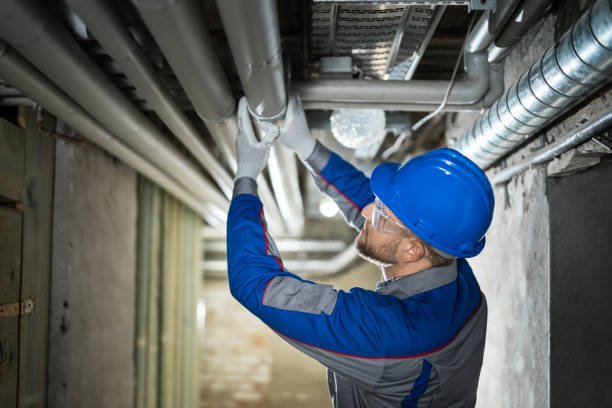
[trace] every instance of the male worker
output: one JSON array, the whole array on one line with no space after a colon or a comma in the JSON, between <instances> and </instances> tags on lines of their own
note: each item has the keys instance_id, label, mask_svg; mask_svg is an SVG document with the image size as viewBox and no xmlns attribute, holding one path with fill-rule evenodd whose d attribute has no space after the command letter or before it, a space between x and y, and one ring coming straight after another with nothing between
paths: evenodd
<instances>
[{"instance_id":1,"label":"male worker","mask_svg":"<svg viewBox=\"0 0 612 408\"><path fill-rule=\"evenodd\" d=\"M491 186L483 172L470 160L450 149L438 149L415 158L403 165L389 163L378 165L369 181L362 173L318 142L310 134L299 100L294 97L290 99L285 123L280 130L279 140L297 153L312 173L321 189L335 200L349 223L359 231L355 244L362 256L381 266L384 280L374 291L360 288L343 291L305 280L287 271L267 229L255 179L266 165L270 145L256 141L244 98L239 103L237 149L238 167L228 221L228 269L230 290L237 300L296 348L319 361L328 368L328 381L334 407L471 407L475 405L478 380L483 358L487 312L485 299L465 258L477 255L484 247L484 235L491 221L494 202Z\"/></svg>"}]
</instances>

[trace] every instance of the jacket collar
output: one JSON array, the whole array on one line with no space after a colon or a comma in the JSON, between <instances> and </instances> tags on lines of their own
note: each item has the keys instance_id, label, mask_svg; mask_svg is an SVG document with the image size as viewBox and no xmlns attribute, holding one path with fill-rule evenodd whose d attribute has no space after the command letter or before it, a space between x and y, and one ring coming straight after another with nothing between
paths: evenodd
<instances>
[{"instance_id":1,"label":"jacket collar","mask_svg":"<svg viewBox=\"0 0 612 408\"><path fill-rule=\"evenodd\" d=\"M376 292L382 294L394 296L401 299L419 294L443 286L456 280L457 276L457 261L455 260L450 264L445 266L430 268L414 274L400 277L395 279L379 282L376 287Z\"/></svg>"}]
</instances>

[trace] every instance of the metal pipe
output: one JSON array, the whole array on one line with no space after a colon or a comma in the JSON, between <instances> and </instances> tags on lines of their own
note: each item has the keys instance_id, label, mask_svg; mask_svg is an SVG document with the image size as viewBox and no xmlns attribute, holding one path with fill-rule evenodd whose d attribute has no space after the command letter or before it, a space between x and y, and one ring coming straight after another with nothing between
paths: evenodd
<instances>
[{"instance_id":1,"label":"metal pipe","mask_svg":"<svg viewBox=\"0 0 612 408\"><path fill-rule=\"evenodd\" d=\"M27 97L23 96L14 96L9 97L0 97L0 106L11 106L32 105L36 103L31 99Z\"/></svg>"},{"instance_id":2,"label":"metal pipe","mask_svg":"<svg viewBox=\"0 0 612 408\"><path fill-rule=\"evenodd\" d=\"M17 96L22 96L22 95L19 90L16 89L12 87L4 85L5 84L0 84L0 96L12 97Z\"/></svg>"},{"instance_id":3,"label":"metal pipe","mask_svg":"<svg viewBox=\"0 0 612 408\"><path fill-rule=\"evenodd\" d=\"M233 115L235 108L235 103L229 84L225 78L221 65L216 57L211 58L215 53L210 36L203 20L203 14L200 2L196 1L156 0L132 0L163 53L193 104L199 116L206 122L219 123L225 121Z\"/></svg>"},{"instance_id":4,"label":"metal pipe","mask_svg":"<svg viewBox=\"0 0 612 408\"><path fill-rule=\"evenodd\" d=\"M279 144L274 144L271 149L268 165L268 170L277 201L286 225L289 236L297 237L302 235L305 223L304 208L299 183L299 174L295 154L290 150Z\"/></svg>"},{"instance_id":5,"label":"metal pipe","mask_svg":"<svg viewBox=\"0 0 612 408\"><path fill-rule=\"evenodd\" d=\"M488 28L489 33L495 38L500 34L512 16L515 10L519 4L522 0L497 0L497 7L490 12Z\"/></svg>"},{"instance_id":6,"label":"metal pipe","mask_svg":"<svg viewBox=\"0 0 612 408\"><path fill-rule=\"evenodd\" d=\"M531 66L475 124L454 146L458 150L472 159L485 169L518 146L565 111L581 101L601 86L608 82L612 76L612 6L609 0L598 0L562 37L558 44L548 49L541 59Z\"/></svg>"},{"instance_id":7,"label":"metal pipe","mask_svg":"<svg viewBox=\"0 0 612 408\"><path fill-rule=\"evenodd\" d=\"M278 250L284 252L338 252L343 250L346 248L346 244L340 240L319 240L297 239L276 239L275 243ZM205 252L209 253L213 252L218 253L225 253L227 249L227 243L224 234L223 239L219 239L212 241L205 241L204 248Z\"/></svg>"},{"instance_id":8,"label":"metal pipe","mask_svg":"<svg viewBox=\"0 0 612 408\"><path fill-rule=\"evenodd\" d=\"M294 87L305 106L316 101L319 107L324 106L328 103L358 103L365 108L372 106L382 101L387 104L400 105L405 104L426 104L438 106L443 101L449 81L432 81L422 80L400 81L341 79L343 80L312 80L295 82ZM477 103L485 94L489 85L488 64L485 53L465 53L467 79L455 82L447 100L446 105L461 105ZM333 109L330 104L328 109Z\"/></svg>"},{"instance_id":9,"label":"metal pipe","mask_svg":"<svg viewBox=\"0 0 612 408\"><path fill-rule=\"evenodd\" d=\"M365 103L361 102L336 102L316 101L304 102L303 100L302 105L305 110L331 110L352 108L359 109L363 108L376 109L391 111L422 112L432 112L438 108L440 104L425 104L403 103L369 102ZM450 105L445 105L441 112L465 112L482 111L483 107L482 101L472 104Z\"/></svg>"},{"instance_id":10,"label":"metal pipe","mask_svg":"<svg viewBox=\"0 0 612 408\"><path fill-rule=\"evenodd\" d=\"M489 88L482 100L482 104L484 108L489 108L502 96L505 89L504 86L504 61L498 62L490 63L489 68L489 74L490 78L489 83Z\"/></svg>"},{"instance_id":11,"label":"metal pipe","mask_svg":"<svg viewBox=\"0 0 612 408\"><path fill-rule=\"evenodd\" d=\"M193 104L198 114L219 146L230 168L235 171L236 165L234 144L236 132L235 101L226 77L216 55L207 29L205 25L201 2L193 0L178 1L174 0L131 0L135 6ZM270 221L270 228L276 235L285 233L285 225L277 204L264 177L259 177L258 182L261 198L265 206L267 215Z\"/></svg>"},{"instance_id":12,"label":"metal pipe","mask_svg":"<svg viewBox=\"0 0 612 408\"><path fill-rule=\"evenodd\" d=\"M145 56L142 50L112 5L108 2L100 0L68 0L68 3L85 22L96 38L147 102L157 113L166 125L208 172L228 198L232 197L233 181L230 175L204 146L200 136L194 126L178 106Z\"/></svg>"},{"instance_id":13,"label":"metal pipe","mask_svg":"<svg viewBox=\"0 0 612 408\"><path fill-rule=\"evenodd\" d=\"M219 209L215 209L212 205L197 198L158 168L112 135L60 89L19 54L10 48L4 41L0 40L0 76L25 94L33 98L52 114L61 119L78 132L146 177L156 183L203 217L211 226L218 226L224 224L224 219L218 217Z\"/></svg>"},{"instance_id":14,"label":"metal pipe","mask_svg":"<svg viewBox=\"0 0 612 408\"><path fill-rule=\"evenodd\" d=\"M341 272L355 261L358 257L357 251L353 245L348 245L344 250L337 255L329 259L293 260L289 260L282 262L286 269L294 273L313 278L320 277L327 277ZM227 260L205 260L202 265L202 269L205 276L220 277L227 277Z\"/></svg>"},{"instance_id":15,"label":"metal pipe","mask_svg":"<svg viewBox=\"0 0 612 408\"><path fill-rule=\"evenodd\" d=\"M594 137L612 127L612 112L607 112L597 118L591 120L586 125L570 135L562 139L560 139L546 146L534 154L494 174L490 181L494 184L500 184L525 171L533 166L540 165L555 158L555 157L576 146Z\"/></svg>"},{"instance_id":16,"label":"metal pipe","mask_svg":"<svg viewBox=\"0 0 612 408\"><path fill-rule=\"evenodd\" d=\"M261 120L274 121L284 116L287 101L284 80L279 27L275 0L220 0L217 4L242 85L248 102L251 114ZM272 147L268 164L268 169L277 202L286 226L289 236L301 236L304 226L304 210L299 183L299 175L295 155L283 146L276 145Z\"/></svg>"},{"instance_id":17,"label":"metal pipe","mask_svg":"<svg viewBox=\"0 0 612 408\"><path fill-rule=\"evenodd\" d=\"M127 99L111 81L86 55L63 25L51 20L46 5L29 0L7 0L0 2L0 35L110 131L168 174L200 199L211 203L220 208L227 208L228 202L185 156Z\"/></svg>"},{"instance_id":18,"label":"metal pipe","mask_svg":"<svg viewBox=\"0 0 612 408\"><path fill-rule=\"evenodd\" d=\"M528 0L522 2L513 14L513 18L507 23L503 30L496 38L494 44L489 47L489 54L488 58L489 62L497 62L502 60L510 51L513 47L543 15L550 5L551 0Z\"/></svg>"},{"instance_id":19,"label":"metal pipe","mask_svg":"<svg viewBox=\"0 0 612 408\"><path fill-rule=\"evenodd\" d=\"M280 119L284 116L287 102L285 89L278 17L276 0L220 0L216 3L243 87L249 106L250 113L259 119L272 120Z\"/></svg>"},{"instance_id":20,"label":"metal pipe","mask_svg":"<svg viewBox=\"0 0 612 408\"><path fill-rule=\"evenodd\" d=\"M472 31L471 32L466 42L466 51L471 53L484 51L496 38L489 32L489 22L491 14L491 11L487 10L482 15Z\"/></svg>"}]
</instances>

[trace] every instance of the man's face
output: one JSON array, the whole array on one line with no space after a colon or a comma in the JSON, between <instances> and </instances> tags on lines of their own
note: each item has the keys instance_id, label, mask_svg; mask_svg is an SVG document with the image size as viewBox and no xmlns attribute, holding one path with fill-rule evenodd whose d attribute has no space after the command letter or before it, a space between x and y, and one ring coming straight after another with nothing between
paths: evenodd
<instances>
[{"instance_id":1,"label":"man's face","mask_svg":"<svg viewBox=\"0 0 612 408\"><path fill-rule=\"evenodd\" d=\"M365 259L378 265L385 266L390 266L398 262L397 251L400 241L400 236L379 231L372 225L372 218L375 204L373 203L363 208L362 213L366 219L362 229L355 240L355 246L360 256Z\"/></svg>"}]
</instances>

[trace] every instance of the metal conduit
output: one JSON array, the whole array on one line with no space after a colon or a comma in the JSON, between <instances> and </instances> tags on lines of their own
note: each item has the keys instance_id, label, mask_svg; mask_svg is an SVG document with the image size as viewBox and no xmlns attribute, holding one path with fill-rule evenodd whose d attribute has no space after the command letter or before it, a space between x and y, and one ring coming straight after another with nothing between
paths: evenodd
<instances>
[{"instance_id":1,"label":"metal conduit","mask_svg":"<svg viewBox=\"0 0 612 408\"><path fill-rule=\"evenodd\" d=\"M284 267L294 273L313 278L320 277L327 277L338 273L349 266L359 258L357 251L354 246L349 244L344 250L333 257L328 259L291 260L287 260L283 262ZM203 272L206 276L221 277L227 277L227 262L224 260L204 260L202 267Z\"/></svg>"},{"instance_id":2,"label":"metal conduit","mask_svg":"<svg viewBox=\"0 0 612 408\"><path fill-rule=\"evenodd\" d=\"M549 7L552 0L523 0L514 13L511 20L504 26L503 30L495 39L494 43L488 48L488 58L489 62L498 62L504 59L509 53L513 47L527 32L537 21L541 19L545 12Z\"/></svg>"},{"instance_id":3,"label":"metal conduit","mask_svg":"<svg viewBox=\"0 0 612 408\"><path fill-rule=\"evenodd\" d=\"M361 80L347 79L345 80L312 80L295 82L293 87L300 96L305 108L310 108L309 103L316 103L319 108L323 108L329 103L328 109L336 108L339 103L348 103L365 108L369 108L383 101L387 104L399 106L403 104L418 105L422 104L438 106L443 100L449 81L438 81L416 80L404 81L388 80ZM466 105L476 103L482 99L489 87L489 77L487 57L485 53L470 53L466 52L464 57L466 66L467 79L455 82L448 97L446 105Z\"/></svg>"},{"instance_id":4,"label":"metal conduit","mask_svg":"<svg viewBox=\"0 0 612 408\"><path fill-rule=\"evenodd\" d=\"M198 115L204 122L211 136L220 149L224 159L233 172L236 168L235 149L234 145L237 128L235 116L235 101L221 65L215 53L209 33L205 25L201 2L190 0L185 1L145 0L131 0L134 4L164 55L193 105Z\"/></svg>"},{"instance_id":5,"label":"metal conduit","mask_svg":"<svg viewBox=\"0 0 612 408\"><path fill-rule=\"evenodd\" d=\"M281 119L284 115L286 107L286 93L284 80L281 47L276 0L220 0L216 2L219 12L249 106L250 113L259 119L272 120Z\"/></svg>"},{"instance_id":6,"label":"metal conduit","mask_svg":"<svg viewBox=\"0 0 612 408\"><path fill-rule=\"evenodd\" d=\"M214 205L219 208L227 208L228 201L198 170L185 155L181 154L164 136L119 90L110 80L88 57L64 27L56 21L51 21L45 5L31 0L5 0L0 3L0 36L13 46L73 99L109 130L189 190L198 198Z\"/></svg>"},{"instance_id":7,"label":"metal conduit","mask_svg":"<svg viewBox=\"0 0 612 408\"><path fill-rule=\"evenodd\" d=\"M612 112L607 112L594 119L590 120L585 126L568 136L558 140L544 147L532 155L494 174L491 178L491 183L496 184L504 183L519 174L534 166L543 164L570 149L592 138L597 136L612 126Z\"/></svg>"},{"instance_id":8,"label":"metal conduit","mask_svg":"<svg viewBox=\"0 0 612 408\"><path fill-rule=\"evenodd\" d=\"M284 80L280 37L276 4L276 0L219 0L217 5L248 103L251 114L261 120L274 121L284 116L287 100ZM274 145L271 150L268 169L277 201L289 235L301 236L304 226L304 210L299 183L299 177L295 154L282 146Z\"/></svg>"},{"instance_id":9,"label":"metal conduit","mask_svg":"<svg viewBox=\"0 0 612 408\"><path fill-rule=\"evenodd\" d=\"M499 0L495 10L489 10L485 11L472 31L467 41L466 52L476 52L483 51L488 48L491 43L493 43L511 17L514 11L519 4L521 0Z\"/></svg>"},{"instance_id":10,"label":"metal conduit","mask_svg":"<svg viewBox=\"0 0 612 408\"><path fill-rule=\"evenodd\" d=\"M214 226L222 225L224 221L219 216L220 210L197 198L158 168L113 136L61 90L20 55L0 40L0 76L21 91L34 99L55 116L61 119L79 133L93 142L166 190L199 214L210 224Z\"/></svg>"},{"instance_id":11,"label":"metal conduit","mask_svg":"<svg viewBox=\"0 0 612 408\"><path fill-rule=\"evenodd\" d=\"M231 198L233 187L233 179L203 144L197 130L181 110L161 81L139 46L111 4L101 0L67 0L69 4L85 22L97 39L148 103L157 113L171 131L188 149L198 161L208 172L227 197Z\"/></svg>"},{"instance_id":12,"label":"metal conduit","mask_svg":"<svg viewBox=\"0 0 612 408\"><path fill-rule=\"evenodd\" d=\"M486 168L511 151L554 119L610 80L612 73L612 5L610 0L598 0L563 36L557 45L552 47L514 84L505 93L454 146L458 150L479 164L482 168Z\"/></svg>"},{"instance_id":13,"label":"metal conduit","mask_svg":"<svg viewBox=\"0 0 612 408\"><path fill-rule=\"evenodd\" d=\"M229 84L216 55L207 29L205 25L201 2L194 0L131 0L134 4L194 106L199 116L205 123L211 135L222 151L225 159L233 171L236 167L235 154L235 137L237 130L235 111L235 102ZM264 204L272 232L278 235L284 234L285 226L278 206L265 179L259 176L258 183L260 196Z\"/></svg>"},{"instance_id":14,"label":"metal conduit","mask_svg":"<svg viewBox=\"0 0 612 408\"><path fill-rule=\"evenodd\" d=\"M491 11L487 10L483 14L478 21L474 27L468 38L466 49L466 51L471 53L483 51L495 40L495 37L490 33L489 28Z\"/></svg>"}]
</instances>

